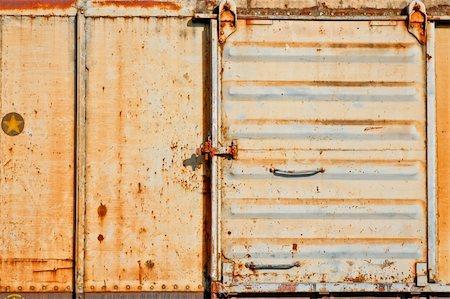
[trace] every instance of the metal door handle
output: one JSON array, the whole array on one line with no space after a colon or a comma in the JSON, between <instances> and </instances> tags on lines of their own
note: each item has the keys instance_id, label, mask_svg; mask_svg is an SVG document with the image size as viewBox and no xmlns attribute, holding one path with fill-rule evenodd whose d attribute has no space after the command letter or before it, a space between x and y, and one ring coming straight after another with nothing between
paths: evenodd
<instances>
[{"instance_id":1,"label":"metal door handle","mask_svg":"<svg viewBox=\"0 0 450 299\"><path fill-rule=\"evenodd\" d=\"M299 262L295 262L290 264L277 264L279 265L263 264L257 265L252 262L245 264L245 267L250 269L253 270L284 270L289 269L300 266L300 264Z\"/></svg>"},{"instance_id":2,"label":"metal door handle","mask_svg":"<svg viewBox=\"0 0 450 299\"><path fill-rule=\"evenodd\" d=\"M317 174L322 173L325 171L323 168L315 169L316 170L296 171L286 171L278 169L272 168L270 170L271 174L272 172L275 176L288 177L306 177L313 176Z\"/></svg>"}]
</instances>

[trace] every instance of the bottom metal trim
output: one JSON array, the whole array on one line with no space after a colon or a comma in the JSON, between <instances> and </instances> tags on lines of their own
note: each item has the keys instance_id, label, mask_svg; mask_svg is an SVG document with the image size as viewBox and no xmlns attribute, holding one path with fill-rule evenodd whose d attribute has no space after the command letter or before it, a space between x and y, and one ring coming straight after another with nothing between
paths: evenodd
<instances>
[{"instance_id":1,"label":"bottom metal trim","mask_svg":"<svg viewBox=\"0 0 450 299\"><path fill-rule=\"evenodd\" d=\"M244 284L232 285L222 285L221 289L226 293L293 293L339 293L362 292L393 293L400 292L420 294L421 293L448 293L448 298L450 298L450 285L436 284L429 284L423 287L417 287L414 283L409 284L393 283L394 284L382 283L262 283Z\"/></svg>"}]
</instances>

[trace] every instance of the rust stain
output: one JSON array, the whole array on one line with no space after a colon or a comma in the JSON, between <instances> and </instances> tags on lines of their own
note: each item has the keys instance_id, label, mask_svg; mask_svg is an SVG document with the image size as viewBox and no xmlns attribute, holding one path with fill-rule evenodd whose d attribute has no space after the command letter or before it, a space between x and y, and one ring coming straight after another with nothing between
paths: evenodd
<instances>
[{"instance_id":1,"label":"rust stain","mask_svg":"<svg viewBox=\"0 0 450 299\"><path fill-rule=\"evenodd\" d=\"M387 260L386 260L381 264L380 268L381 266L381 269L385 269L384 268L392 266L394 263L394 262Z\"/></svg>"},{"instance_id":2,"label":"rust stain","mask_svg":"<svg viewBox=\"0 0 450 299\"><path fill-rule=\"evenodd\" d=\"M350 282L357 283L365 282L366 281L365 277L361 274L360 275L353 278L348 277L346 278L345 279L346 282Z\"/></svg>"},{"instance_id":3,"label":"rust stain","mask_svg":"<svg viewBox=\"0 0 450 299\"><path fill-rule=\"evenodd\" d=\"M372 127L367 127L363 130L365 131L376 130L384 128L381 126L370 126Z\"/></svg>"},{"instance_id":4,"label":"rust stain","mask_svg":"<svg viewBox=\"0 0 450 299\"><path fill-rule=\"evenodd\" d=\"M276 292L279 292L292 293L296 292L297 286L296 284L290 283L283 283L278 287Z\"/></svg>"},{"instance_id":5,"label":"rust stain","mask_svg":"<svg viewBox=\"0 0 450 299\"><path fill-rule=\"evenodd\" d=\"M149 0L139 0L129 1L106 0L102 1L99 1L95 3L102 6L111 6L126 7L149 8L156 8L168 10L175 10L177 11L181 9L180 5L177 4L172 2L159 1Z\"/></svg>"},{"instance_id":6,"label":"rust stain","mask_svg":"<svg viewBox=\"0 0 450 299\"><path fill-rule=\"evenodd\" d=\"M17 10L38 9L67 9L75 6L75 0L0 0L0 10Z\"/></svg>"},{"instance_id":7,"label":"rust stain","mask_svg":"<svg viewBox=\"0 0 450 299\"><path fill-rule=\"evenodd\" d=\"M97 210L97 212L99 216L100 217L104 217L107 213L107 207L101 203Z\"/></svg>"},{"instance_id":8,"label":"rust stain","mask_svg":"<svg viewBox=\"0 0 450 299\"><path fill-rule=\"evenodd\" d=\"M142 269L141 262L142 261L138 260L138 266L139 270L138 274L139 284L142 285Z\"/></svg>"}]
</instances>

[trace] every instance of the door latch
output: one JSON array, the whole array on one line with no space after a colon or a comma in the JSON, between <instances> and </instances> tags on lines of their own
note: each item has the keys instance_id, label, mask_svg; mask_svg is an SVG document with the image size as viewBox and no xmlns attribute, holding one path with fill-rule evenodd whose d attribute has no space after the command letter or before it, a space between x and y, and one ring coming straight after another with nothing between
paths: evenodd
<instances>
[{"instance_id":1,"label":"door latch","mask_svg":"<svg viewBox=\"0 0 450 299\"><path fill-rule=\"evenodd\" d=\"M228 157L234 159L236 158L238 153L238 149L237 144L233 141L230 146L220 147L213 147L211 137L208 137L207 141L202 144L196 151L197 156L203 155L205 156L205 160L209 160L211 158L215 156L221 156Z\"/></svg>"}]
</instances>

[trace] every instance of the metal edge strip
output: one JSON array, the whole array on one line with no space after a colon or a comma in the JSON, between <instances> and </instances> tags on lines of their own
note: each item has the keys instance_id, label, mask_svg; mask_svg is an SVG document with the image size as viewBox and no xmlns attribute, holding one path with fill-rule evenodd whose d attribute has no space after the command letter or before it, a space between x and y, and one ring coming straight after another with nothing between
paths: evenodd
<instances>
[{"instance_id":1,"label":"metal edge strip","mask_svg":"<svg viewBox=\"0 0 450 299\"><path fill-rule=\"evenodd\" d=\"M218 35L217 20L211 19L210 23L211 45L211 135L213 146L217 148L218 132L218 95L219 97L218 89L219 83L218 78L219 72L218 63ZM219 252L218 245L218 187L218 161L216 156L212 158L211 169L211 210L211 254L210 275L211 281L217 281L219 277L218 260Z\"/></svg>"},{"instance_id":2,"label":"metal edge strip","mask_svg":"<svg viewBox=\"0 0 450 299\"><path fill-rule=\"evenodd\" d=\"M83 298L84 288L85 268L86 214L85 216L86 208L86 19L81 10L76 17L76 120L77 124L76 135L76 177L75 188L76 192L75 197L75 245L74 289L77 299Z\"/></svg>"},{"instance_id":3,"label":"metal edge strip","mask_svg":"<svg viewBox=\"0 0 450 299\"><path fill-rule=\"evenodd\" d=\"M362 16L358 15L352 16L320 16L298 15L244 15L240 14L238 19L267 20L301 20L324 21L407 21L407 16L402 15L396 16ZM195 13L193 17L195 19L216 19L218 14ZM427 19L431 21L436 20L450 20L450 16L429 16Z\"/></svg>"},{"instance_id":4,"label":"metal edge strip","mask_svg":"<svg viewBox=\"0 0 450 299\"><path fill-rule=\"evenodd\" d=\"M427 226L428 230L427 232L428 238L427 242L428 252L428 275L431 282L435 281L437 270L437 256L436 252L437 248L437 178L436 151L436 113L435 90L435 61L434 57L435 47L435 23L429 23L428 26L426 50L426 81L427 115L427 207L428 217Z\"/></svg>"},{"instance_id":5,"label":"metal edge strip","mask_svg":"<svg viewBox=\"0 0 450 299\"><path fill-rule=\"evenodd\" d=\"M252 283L247 284L243 284L227 286L222 286L222 290L225 292L234 294L245 293L339 293L362 292L376 292L377 294L399 292L405 292L417 294L424 293L446 293L450 292L450 285L438 284L429 284L424 287L418 287L413 283L406 284L398 283L387 284L379 283Z\"/></svg>"}]
</instances>

